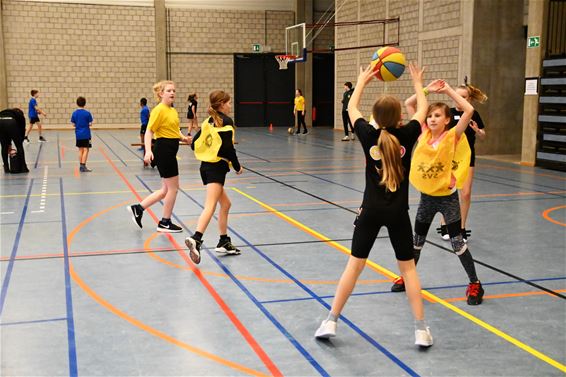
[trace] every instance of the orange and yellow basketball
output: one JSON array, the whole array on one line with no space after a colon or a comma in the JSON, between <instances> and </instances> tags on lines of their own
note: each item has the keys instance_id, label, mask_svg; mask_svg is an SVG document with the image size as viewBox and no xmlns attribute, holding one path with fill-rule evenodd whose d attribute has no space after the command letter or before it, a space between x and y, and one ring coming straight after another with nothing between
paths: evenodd
<instances>
[{"instance_id":1,"label":"orange and yellow basketball","mask_svg":"<svg viewBox=\"0 0 566 377\"><path fill-rule=\"evenodd\" d=\"M372 57L371 65L376 77L380 80L385 81L393 81L399 78L404 72L406 63L404 55L402 54L400 50L394 47L383 47L375 52Z\"/></svg>"}]
</instances>

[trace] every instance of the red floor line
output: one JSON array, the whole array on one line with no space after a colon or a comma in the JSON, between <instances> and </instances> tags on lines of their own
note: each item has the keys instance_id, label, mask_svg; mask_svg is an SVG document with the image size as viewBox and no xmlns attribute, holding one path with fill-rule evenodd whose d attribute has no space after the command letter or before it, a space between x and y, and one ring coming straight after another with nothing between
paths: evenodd
<instances>
[{"instance_id":1,"label":"red floor line","mask_svg":"<svg viewBox=\"0 0 566 377\"><path fill-rule=\"evenodd\" d=\"M189 267L195 274L199 280L205 287L214 299L231 321L247 342L264 364L274 376L284 376L255 339L217 292L207 280L201 272L190 260L184 252L184 248L181 247L170 234L166 234L171 243L177 250L179 254L186 262ZM133 186L129 181L115 165L105 152L101 146L99 150L114 170L140 202L143 199L137 192ZM149 208L145 210L147 211L157 224L159 219Z\"/></svg>"}]
</instances>

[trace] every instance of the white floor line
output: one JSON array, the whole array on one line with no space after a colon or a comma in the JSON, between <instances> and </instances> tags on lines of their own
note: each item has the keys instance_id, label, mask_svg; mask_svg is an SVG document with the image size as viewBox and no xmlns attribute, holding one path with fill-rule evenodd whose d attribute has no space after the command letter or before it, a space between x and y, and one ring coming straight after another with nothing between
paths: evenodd
<instances>
[{"instance_id":1,"label":"white floor line","mask_svg":"<svg viewBox=\"0 0 566 377\"><path fill-rule=\"evenodd\" d=\"M40 209L31 211L33 213L43 213L45 210L47 196L47 192L48 172L48 165L45 165L44 170L43 184L42 184L40 204Z\"/></svg>"}]
</instances>

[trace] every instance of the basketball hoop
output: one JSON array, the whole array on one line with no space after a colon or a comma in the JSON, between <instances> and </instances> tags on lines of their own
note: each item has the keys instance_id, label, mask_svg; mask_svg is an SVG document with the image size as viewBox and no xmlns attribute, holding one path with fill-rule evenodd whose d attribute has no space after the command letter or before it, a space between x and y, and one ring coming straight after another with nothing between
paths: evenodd
<instances>
[{"instance_id":1,"label":"basketball hoop","mask_svg":"<svg viewBox=\"0 0 566 377\"><path fill-rule=\"evenodd\" d=\"M275 58L279 64L279 68L280 70L284 70L288 68L288 63L292 60L296 58L296 56L294 55L276 55Z\"/></svg>"}]
</instances>

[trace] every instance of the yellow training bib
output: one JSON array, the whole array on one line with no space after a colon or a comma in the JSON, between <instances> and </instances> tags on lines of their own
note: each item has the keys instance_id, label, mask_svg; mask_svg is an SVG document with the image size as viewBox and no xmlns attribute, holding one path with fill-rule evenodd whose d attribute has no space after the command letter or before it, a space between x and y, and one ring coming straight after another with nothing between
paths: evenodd
<instances>
[{"instance_id":1,"label":"yellow training bib","mask_svg":"<svg viewBox=\"0 0 566 377\"><path fill-rule=\"evenodd\" d=\"M209 123L210 116L209 118L205 119L201 125L201 134L194 144L194 152L197 159L201 161L214 163L218 162L222 159L218 155L222 142L219 132L231 130L233 133L233 127L231 126L215 127L214 124Z\"/></svg>"},{"instance_id":2,"label":"yellow training bib","mask_svg":"<svg viewBox=\"0 0 566 377\"><path fill-rule=\"evenodd\" d=\"M410 181L417 190L428 195L437 196L446 196L451 194L453 190L451 186L453 175L456 180L456 188L462 188L468 173L471 151L468 143L463 133L456 144L456 138L455 127L445 133L435 148L430 142L432 135L429 129L426 129L420 137L412 157L409 177Z\"/></svg>"}]
</instances>

